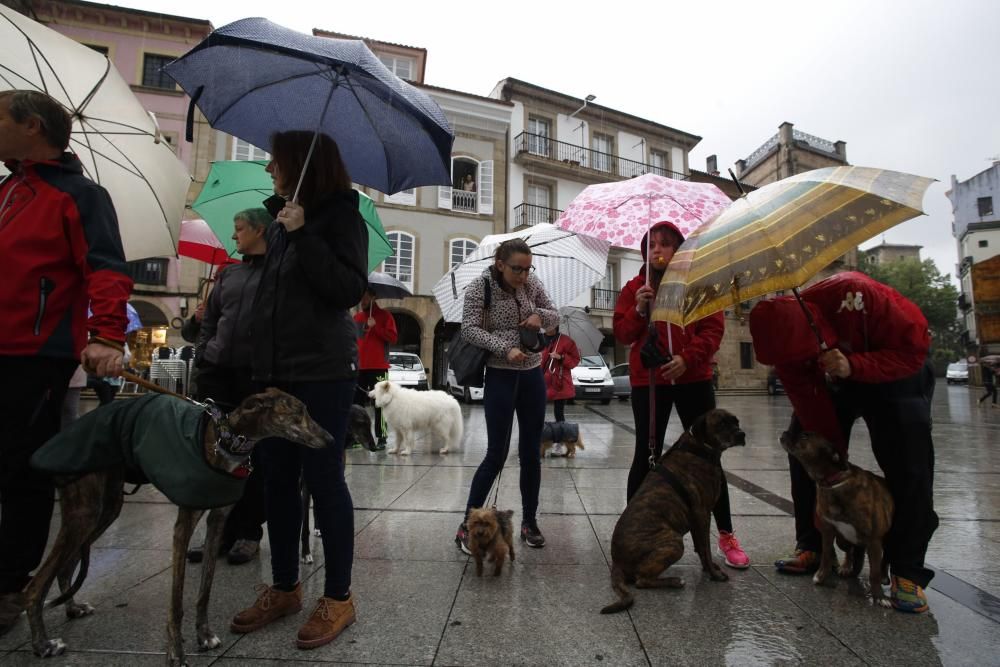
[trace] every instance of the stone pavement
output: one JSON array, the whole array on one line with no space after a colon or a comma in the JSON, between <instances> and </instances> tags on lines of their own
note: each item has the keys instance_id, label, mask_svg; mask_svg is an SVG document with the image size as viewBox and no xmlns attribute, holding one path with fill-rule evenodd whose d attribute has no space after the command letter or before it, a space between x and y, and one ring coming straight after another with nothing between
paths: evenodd
<instances>
[{"instance_id":1,"label":"stone pavement","mask_svg":"<svg viewBox=\"0 0 1000 667\"><path fill-rule=\"evenodd\" d=\"M794 546L786 458L776 442L791 413L785 397L720 395L719 404L739 415L748 435L748 446L724 454L737 533L754 563L748 571L729 570L729 583L712 582L702 575L688 537L684 559L672 568L688 582L684 590L641 590L631 612L603 617L597 610L614 598L608 583L609 536L625 501L625 481L633 450L630 404L568 406L567 419L580 423L586 447L575 459L555 458L544 461L539 523L548 541L545 549L518 548L516 565L499 578L474 576L474 565L452 543L471 480L486 446L482 406L465 406L467 438L462 452L441 456L420 448L408 458L351 450L347 477L356 505L356 556L353 579L359 620L334 643L309 652L295 649L294 638L304 613L244 637L228 633L229 617L253 600L253 584L269 580L266 540L262 557L238 568L219 562L210 613L223 645L207 654L194 651L193 607L200 566L189 566L184 629L192 665L284 665L317 663L400 665L490 665L839 664L979 665L1000 663L1000 454L1000 411L975 406L979 391L940 384L933 404L937 453L936 508L942 519L927 559L939 572L928 593L932 612L918 617L871 607L858 580L817 589L809 578L776 575L771 564ZM46 614L51 634L67 641L68 653L44 662L31 654L26 620L0 639L0 663L14 665L162 665L174 511L156 491L146 488L128 499L121 517L94 547L88 578L79 597L96 605L95 615L68 623L59 608ZM500 505L520 513L516 452L502 478ZM313 548L318 563L301 567L307 601L322 594L322 549L318 537ZM875 469L864 427L858 427L851 458L864 468ZM679 423L670 423L668 443L679 435Z\"/></svg>"}]
</instances>

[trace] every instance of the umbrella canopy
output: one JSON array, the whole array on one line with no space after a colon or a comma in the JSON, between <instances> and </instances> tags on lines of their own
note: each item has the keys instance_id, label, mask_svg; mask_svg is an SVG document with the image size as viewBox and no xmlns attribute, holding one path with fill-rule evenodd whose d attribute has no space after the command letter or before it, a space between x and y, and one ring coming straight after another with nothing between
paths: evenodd
<instances>
[{"instance_id":1,"label":"umbrella canopy","mask_svg":"<svg viewBox=\"0 0 1000 667\"><path fill-rule=\"evenodd\" d=\"M231 240L234 215L246 209L262 207L264 200L273 195L273 184L269 174L265 171L266 161L215 161L212 166L202 191L191 207L201 215L231 256L236 253L235 241ZM372 270L386 258L393 254L393 249L387 237L371 197L359 192L360 198L359 209L366 222L369 234L368 269Z\"/></svg>"},{"instance_id":2,"label":"umbrella canopy","mask_svg":"<svg viewBox=\"0 0 1000 667\"><path fill-rule=\"evenodd\" d=\"M996 366L1000 365L1000 355L987 355L980 358L980 363L991 366Z\"/></svg>"},{"instance_id":3,"label":"umbrella canopy","mask_svg":"<svg viewBox=\"0 0 1000 667\"><path fill-rule=\"evenodd\" d=\"M465 288L492 264L497 247L504 241L515 238L522 238L531 246L536 274L556 307L569 305L605 275L609 245L606 241L572 233L549 224L538 224L525 231L485 236L477 248L435 284L433 291L446 322L461 322Z\"/></svg>"},{"instance_id":4,"label":"umbrella canopy","mask_svg":"<svg viewBox=\"0 0 1000 667\"><path fill-rule=\"evenodd\" d=\"M261 18L245 18L217 29L185 55L166 66L165 71L183 87L213 127L266 149L274 132L300 130L325 132L335 140L353 181L389 193L424 185L451 185L450 163L453 133L441 109L429 96L398 78L359 40L333 39L302 34Z\"/></svg>"},{"instance_id":5,"label":"umbrella canopy","mask_svg":"<svg viewBox=\"0 0 1000 667\"><path fill-rule=\"evenodd\" d=\"M672 222L686 238L694 229L710 220L731 204L730 198L714 185L676 180L653 174L646 174L629 180L588 186L572 200L557 221L557 225L568 230L602 239L617 247L639 249L642 238L652 223L665 220Z\"/></svg>"},{"instance_id":6,"label":"umbrella canopy","mask_svg":"<svg viewBox=\"0 0 1000 667\"><path fill-rule=\"evenodd\" d=\"M406 285L394 277L386 273L378 272L371 272L368 277L368 286L374 291L377 298L402 299L413 294Z\"/></svg>"},{"instance_id":7,"label":"umbrella canopy","mask_svg":"<svg viewBox=\"0 0 1000 667\"><path fill-rule=\"evenodd\" d=\"M238 261L232 259L229 252L210 227L204 220L197 219L182 221L178 251L179 255L214 265L221 265Z\"/></svg>"},{"instance_id":8,"label":"umbrella canopy","mask_svg":"<svg viewBox=\"0 0 1000 667\"><path fill-rule=\"evenodd\" d=\"M775 291L797 288L850 249L891 227L921 214L922 198L933 179L887 170L846 166L814 170L771 183L737 200L713 221L695 230L675 253L659 286L652 318L685 325L740 302Z\"/></svg>"},{"instance_id":9,"label":"umbrella canopy","mask_svg":"<svg viewBox=\"0 0 1000 667\"><path fill-rule=\"evenodd\" d=\"M72 114L73 123L69 149L79 157L86 175L109 191L116 210L126 258L131 260L157 256L175 256L190 175L165 142L160 142L157 125L106 57L4 6L0 6L0 42L4 47L0 59L0 90L15 89L40 91L49 94Z\"/></svg>"},{"instance_id":10,"label":"umbrella canopy","mask_svg":"<svg viewBox=\"0 0 1000 667\"><path fill-rule=\"evenodd\" d=\"M581 356L589 356L598 355L600 346L604 339L604 334L594 325L586 311L581 308L571 306L559 308L560 322L560 335L566 335L576 343Z\"/></svg>"}]
</instances>

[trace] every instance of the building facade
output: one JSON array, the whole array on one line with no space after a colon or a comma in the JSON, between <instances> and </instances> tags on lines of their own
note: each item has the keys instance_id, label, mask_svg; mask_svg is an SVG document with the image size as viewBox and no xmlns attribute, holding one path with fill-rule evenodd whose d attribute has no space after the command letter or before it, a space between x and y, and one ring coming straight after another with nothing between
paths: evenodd
<instances>
[{"instance_id":1,"label":"building facade","mask_svg":"<svg viewBox=\"0 0 1000 667\"><path fill-rule=\"evenodd\" d=\"M946 195L952 203L953 215L953 234L956 239L959 260L957 273L962 284L958 304L962 313L963 325L962 339L971 355L1000 354L1000 214L997 210L1000 205L1000 160L987 169L965 181L960 181L952 174L950 188Z\"/></svg>"},{"instance_id":2,"label":"building facade","mask_svg":"<svg viewBox=\"0 0 1000 667\"><path fill-rule=\"evenodd\" d=\"M867 265L880 266L903 260L915 260L920 261L920 251L923 247L918 245L895 244L891 244L883 242L883 243L861 252L860 257L861 261Z\"/></svg>"}]
</instances>

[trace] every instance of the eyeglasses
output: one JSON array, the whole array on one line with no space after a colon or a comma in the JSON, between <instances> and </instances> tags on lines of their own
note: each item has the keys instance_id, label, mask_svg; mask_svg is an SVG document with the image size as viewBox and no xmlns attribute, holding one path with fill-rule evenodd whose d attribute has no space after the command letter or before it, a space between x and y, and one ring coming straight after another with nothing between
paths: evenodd
<instances>
[{"instance_id":1,"label":"eyeglasses","mask_svg":"<svg viewBox=\"0 0 1000 667\"><path fill-rule=\"evenodd\" d=\"M524 273L529 273L535 270L535 267L532 265L527 266L527 267L505 263L505 265L516 275L520 275Z\"/></svg>"}]
</instances>

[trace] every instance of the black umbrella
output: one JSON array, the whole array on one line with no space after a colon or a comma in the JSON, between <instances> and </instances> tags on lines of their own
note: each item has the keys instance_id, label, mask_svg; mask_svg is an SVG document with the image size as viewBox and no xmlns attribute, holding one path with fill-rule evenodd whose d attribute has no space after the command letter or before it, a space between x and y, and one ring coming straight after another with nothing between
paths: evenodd
<instances>
[{"instance_id":1,"label":"black umbrella","mask_svg":"<svg viewBox=\"0 0 1000 667\"><path fill-rule=\"evenodd\" d=\"M388 274L380 272L371 272L368 277L368 286L375 294L376 298L401 299L413 294L406 285L394 277Z\"/></svg>"}]
</instances>

